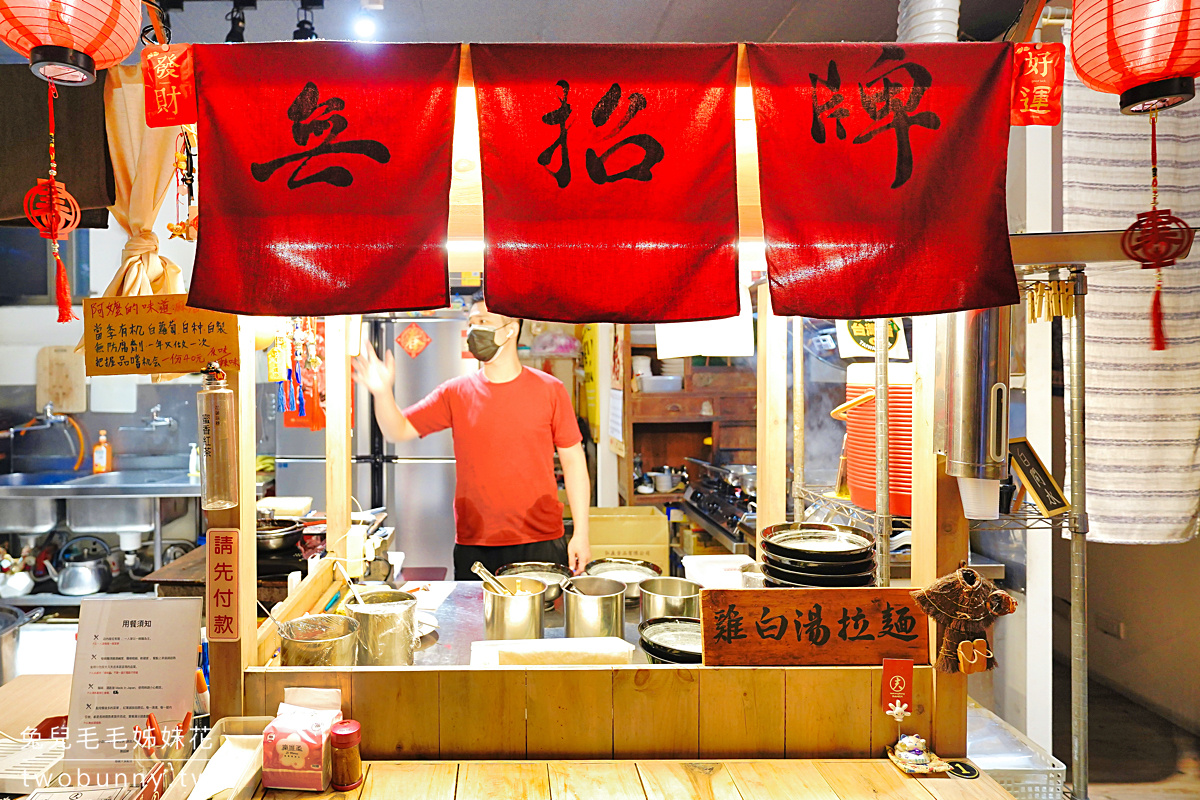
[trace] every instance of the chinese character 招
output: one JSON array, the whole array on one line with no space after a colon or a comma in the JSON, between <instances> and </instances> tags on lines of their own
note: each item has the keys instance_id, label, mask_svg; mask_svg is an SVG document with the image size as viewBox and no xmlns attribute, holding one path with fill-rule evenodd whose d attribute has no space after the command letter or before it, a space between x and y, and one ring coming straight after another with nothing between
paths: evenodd
<instances>
[{"instance_id":1,"label":"chinese character \u62db","mask_svg":"<svg viewBox=\"0 0 1200 800\"><path fill-rule=\"evenodd\" d=\"M735 605L730 604L727 609L718 610L715 615L716 625L715 640L731 643L735 640L747 638L747 634L743 631L743 615L737 610Z\"/></svg>"},{"instance_id":2,"label":"chinese character \u62db","mask_svg":"<svg viewBox=\"0 0 1200 800\"><path fill-rule=\"evenodd\" d=\"M292 122L292 137L297 145L305 146L311 137L324 137L319 143L309 149L262 163L252 163L250 170L255 180L265 182L280 168L290 163L300 162L287 181L288 189L294 189L314 183L324 183L343 188L352 185L354 178L350 171L343 166L329 166L303 177L299 176L311 159L338 154L352 154L365 156L381 164L389 163L391 155L387 147L378 141L368 140L336 141L348 127L348 122L343 115L336 113L345 109L345 100L333 96L319 103L319 90L311 80L304 87L288 109L287 116Z\"/></svg>"},{"instance_id":3,"label":"chinese character \u62db","mask_svg":"<svg viewBox=\"0 0 1200 800\"><path fill-rule=\"evenodd\" d=\"M585 151L585 166L590 179L598 185L629 179L645 182L652 179L652 168L664 159L665 151L661 143L650 134L634 134L625 137L601 153L590 147ZM555 83L561 90L558 107L541 116L542 123L558 127L558 136L536 159L554 178L559 188L566 188L570 184L571 176L568 140L569 120L573 109L568 101L570 86L565 79ZM614 82L593 108L590 116L593 128L602 129L609 124L621 103L622 91L620 85ZM601 141L610 139L622 131L647 105L646 96L634 91L627 96L625 111L608 132L599 137ZM610 158L627 146L641 149L641 160L625 169L610 174L606 165ZM550 168L556 150L560 152L558 169Z\"/></svg>"}]
</instances>

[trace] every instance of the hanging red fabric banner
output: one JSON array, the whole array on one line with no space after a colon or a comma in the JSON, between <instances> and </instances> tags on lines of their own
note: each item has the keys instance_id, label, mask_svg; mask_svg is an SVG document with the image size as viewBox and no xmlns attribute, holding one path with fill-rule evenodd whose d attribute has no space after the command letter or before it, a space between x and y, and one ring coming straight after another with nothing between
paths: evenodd
<instances>
[{"instance_id":1,"label":"hanging red fabric banner","mask_svg":"<svg viewBox=\"0 0 1200 800\"><path fill-rule=\"evenodd\" d=\"M1011 124L1015 126L1041 125L1054 126L1061 121L1064 78L1065 45L1061 43L1047 43L1036 42L1014 44L1014 63L1011 106Z\"/></svg>"},{"instance_id":2,"label":"hanging red fabric banner","mask_svg":"<svg viewBox=\"0 0 1200 800\"><path fill-rule=\"evenodd\" d=\"M761 196L772 302L775 314L838 318L870 318L926 314L1013 304L1019 301L1008 237L1005 186L1012 56L1008 44L882 44L747 45L755 104Z\"/></svg>"},{"instance_id":3,"label":"hanging red fabric banner","mask_svg":"<svg viewBox=\"0 0 1200 800\"><path fill-rule=\"evenodd\" d=\"M507 315L568 322L665 322L729 317L738 314L737 238L738 230L734 139L735 45L536 45L472 45L471 56L479 113L486 251L484 278L489 309Z\"/></svg>"},{"instance_id":4,"label":"hanging red fabric banner","mask_svg":"<svg viewBox=\"0 0 1200 800\"><path fill-rule=\"evenodd\" d=\"M300 316L428 309L449 304L446 249L452 138L460 44L279 43L193 46L199 103L199 195L204 210L188 304L197 307L245 314Z\"/></svg>"}]
</instances>

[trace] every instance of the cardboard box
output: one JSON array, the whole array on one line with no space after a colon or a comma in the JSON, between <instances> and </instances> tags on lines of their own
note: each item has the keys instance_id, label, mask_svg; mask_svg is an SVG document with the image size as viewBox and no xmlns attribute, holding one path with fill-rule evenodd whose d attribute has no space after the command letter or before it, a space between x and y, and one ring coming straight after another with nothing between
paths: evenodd
<instances>
[{"instance_id":1,"label":"cardboard box","mask_svg":"<svg viewBox=\"0 0 1200 800\"><path fill-rule=\"evenodd\" d=\"M619 507L615 508L591 508L589 515L589 539L594 551L597 545L643 545L668 546L670 539L670 529L667 517L660 509L653 507Z\"/></svg>"},{"instance_id":2,"label":"cardboard box","mask_svg":"<svg viewBox=\"0 0 1200 800\"><path fill-rule=\"evenodd\" d=\"M713 539L704 531L693 528L682 530L680 537L680 545L685 555L714 555L728 554L729 550Z\"/></svg>"},{"instance_id":3,"label":"cardboard box","mask_svg":"<svg viewBox=\"0 0 1200 800\"><path fill-rule=\"evenodd\" d=\"M651 545L634 543L630 544L614 544L598 545L591 543L591 556L593 560L601 558L624 558L648 561L660 567L663 575L670 575L670 548L669 544Z\"/></svg>"}]
</instances>

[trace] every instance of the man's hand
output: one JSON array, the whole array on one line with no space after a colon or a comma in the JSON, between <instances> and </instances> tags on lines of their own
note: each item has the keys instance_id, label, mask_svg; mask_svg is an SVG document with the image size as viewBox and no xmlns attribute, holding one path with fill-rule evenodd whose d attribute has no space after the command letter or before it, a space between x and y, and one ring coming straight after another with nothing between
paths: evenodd
<instances>
[{"instance_id":1,"label":"man's hand","mask_svg":"<svg viewBox=\"0 0 1200 800\"><path fill-rule=\"evenodd\" d=\"M389 349L385 355L385 362L379 359L373 347L368 343L364 341L360 355L354 358L352 364L352 372L354 380L363 385L374 395L386 392L391 395L394 390L396 368L393 354Z\"/></svg>"},{"instance_id":2,"label":"man's hand","mask_svg":"<svg viewBox=\"0 0 1200 800\"><path fill-rule=\"evenodd\" d=\"M587 536L573 535L568 545L568 566L575 575L582 574L584 569L591 559L590 547L590 543Z\"/></svg>"}]
</instances>

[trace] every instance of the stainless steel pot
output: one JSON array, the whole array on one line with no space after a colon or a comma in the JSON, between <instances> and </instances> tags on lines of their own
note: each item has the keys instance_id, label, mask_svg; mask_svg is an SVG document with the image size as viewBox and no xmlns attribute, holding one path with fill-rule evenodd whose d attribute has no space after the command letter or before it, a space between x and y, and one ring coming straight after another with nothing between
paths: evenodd
<instances>
[{"instance_id":1,"label":"stainless steel pot","mask_svg":"<svg viewBox=\"0 0 1200 800\"><path fill-rule=\"evenodd\" d=\"M299 520L280 518L279 519L261 520L257 522L256 545L258 552L272 552L295 546L303 536L304 526Z\"/></svg>"},{"instance_id":2,"label":"stainless steel pot","mask_svg":"<svg viewBox=\"0 0 1200 800\"><path fill-rule=\"evenodd\" d=\"M564 603L565 633L566 637L622 637L624 617L624 596L627 585L620 581L601 577L581 576L572 579L563 592Z\"/></svg>"},{"instance_id":3,"label":"stainless steel pot","mask_svg":"<svg viewBox=\"0 0 1200 800\"><path fill-rule=\"evenodd\" d=\"M95 536L84 536L73 539L64 546L58 557L59 565L57 569L51 564L47 563L47 568L50 575L56 582L59 594L70 596L83 596L105 591L111 583L112 572L108 559L111 549L105 541ZM98 543L102 549L102 553L96 553L90 546L74 553L77 543L86 541Z\"/></svg>"},{"instance_id":4,"label":"stainless steel pot","mask_svg":"<svg viewBox=\"0 0 1200 800\"><path fill-rule=\"evenodd\" d=\"M506 575L531 577L547 584L546 592L544 598L544 604L547 610L552 609L554 601L561 595L561 582L571 576L571 570L566 566L551 562L517 562L501 566L495 573L497 577Z\"/></svg>"},{"instance_id":5,"label":"stainless steel pot","mask_svg":"<svg viewBox=\"0 0 1200 800\"><path fill-rule=\"evenodd\" d=\"M390 589L359 589L358 594L364 604L352 602L345 605L349 616L359 624L356 666L409 666L413 664L414 652L419 642L416 619L417 600L411 593Z\"/></svg>"},{"instance_id":6,"label":"stainless steel pot","mask_svg":"<svg viewBox=\"0 0 1200 800\"><path fill-rule=\"evenodd\" d=\"M546 585L543 581L526 577L508 575L495 579L517 594L511 595L502 595L485 583L483 589L485 635L488 640L505 639L541 639L544 631L544 599Z\"/></svg>"},{"instance_id":7,"label":"stainless steel pot","mask_svg":"<svg viewBox=\"0 0 1200 800\"><path fill-rule=\"evenodd\" d=\"M0 603L0 684L6 683L16 676L17 654L21 627L28 623L35 622L43 616L44 609L40 607L24 612L12 606Z\"/></svg>"},{"instance_id":8,"label":"stainless steel pot","mask_svg":"<svg viewBox=\"0 0 1200 800\"><path fill-rule=\"evenodd\" d=\"M279 633L281 641L281 666L355 666L359 626L358 622L346 616L330 614L314 614L279 624Z\"/></svg>"},{"instance_id":9,"label":"stainless steel pot","mask_svg":"<svg viewBox=\"0 0 1200 800\"><path fill-rule=\"evenodd\" d=\"M672 577L660 577L646 580L641 583L641 618L643 622L660 617L682 617L699 619L699 600L700 584L684 579Z\"/></svg>"},{"instance_id":10,"label":"stainless steel pot","mask_svg":"<svg viewBox=\"0 0 1200 800\"><path fill-rule=\"evenodd\" d=\"M757 467L753 465L730 464L723 467L729 474L729 482L740 487L743 492L747 494L756 494Z\"/></svg>"}]
</instances>

